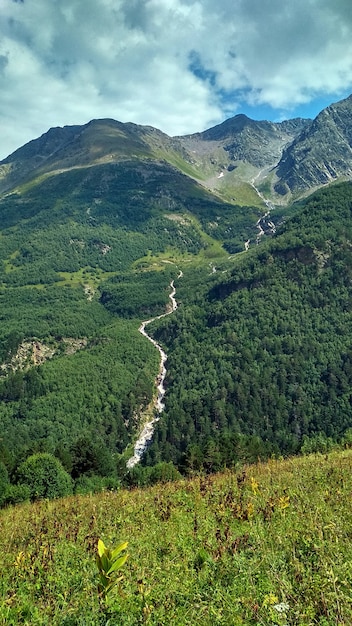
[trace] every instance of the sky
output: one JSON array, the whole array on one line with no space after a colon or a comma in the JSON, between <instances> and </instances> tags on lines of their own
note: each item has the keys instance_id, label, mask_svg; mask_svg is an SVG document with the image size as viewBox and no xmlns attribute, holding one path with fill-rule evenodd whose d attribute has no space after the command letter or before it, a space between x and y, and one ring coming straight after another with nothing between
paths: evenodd
<instances>
[{"instance_id":1,"label":"sky","mask_svg":"<svg viewBox=\"0 0 352 626\"><path fill-rule=\"evenodd\" d=\"M95 118L112 118L120 121L155 126L171 136L203 131L241 112L254 119L282 120L294 117L315 117L322 108L352 94L352 0L0 0L0 160L22 145L46 132L50 127L83 124Z\"/></svg>"}]
</instances>

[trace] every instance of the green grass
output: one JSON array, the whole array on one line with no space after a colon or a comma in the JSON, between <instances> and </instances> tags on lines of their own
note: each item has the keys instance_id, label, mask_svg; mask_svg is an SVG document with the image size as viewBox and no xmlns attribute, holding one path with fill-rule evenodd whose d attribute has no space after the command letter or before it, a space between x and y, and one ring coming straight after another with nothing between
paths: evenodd
<instances>
[{"instance_id":1,"label":"green grass","mask_svg":"<svg viewBox=\"0 0 352 626\"><path fill-rule=\"evenodd\" d=\"M83 267L76 272L58 272L59 277L60 275L61 280L56 283L58 286L67 285L75 286L84 284L88 284L96 288L103 282L114 276L118 275L118 272L109 272L105 271L100 268L93 269L88 267Z\"/></svg>"},{"instance_id":2,"label":"green grass","mask_svg":"<svg viewBox=\"0 0 352 626\"><path fill-rule=\"evenodd\" d=\"M137 269L144 270L149 268L155 270L165 268L165 263L171 263L181 267L183 263L191 263L196 265L203 264L212 260L217 260L227 258L228 254L224 249L220 241L213 238L204 231L198 219L188 213L179 217L186 220L196 231L203 246L198 254L182 253L177 248L169 247L163 252L154 254L149 250L147 255L136 260L132 265L133 269Z\"/></svg>"},{"instance_id":3,"label":"green grass","mask_svg":"<svg viewBox=\"0 0 352 626\"><path fill-rule=\"evenodd\" d=\"M200 174L197 169L181 157L177 152L161 150L155 150L154 148L153 152L156 157L165 160L186 175L198 180Z\"/></svg>"},{"instance_id":4,"label":"green grass","mask_svg":"<svg viewBox=\"0 0 352 626\"><path fill-rule=\"evenodd\" d=\"M343 452L277 461L241 468L237 474L229 473L158 485L144 490L110 492L88 497L73 497L63 500L22 505L1 512L1 540L4 547L1 556L1 593L0 624L77 625L99 624L150 625L252 626L296 625L302 626L352 624L352 513L350 504L352 451ZM100 606L97 593L97 575L95 556L98 538L102 538L108 547L114 547L120 541L128 541L129 556L123 571L124 577L113 597L109 611Z\"/></svg>"}]
</instances>

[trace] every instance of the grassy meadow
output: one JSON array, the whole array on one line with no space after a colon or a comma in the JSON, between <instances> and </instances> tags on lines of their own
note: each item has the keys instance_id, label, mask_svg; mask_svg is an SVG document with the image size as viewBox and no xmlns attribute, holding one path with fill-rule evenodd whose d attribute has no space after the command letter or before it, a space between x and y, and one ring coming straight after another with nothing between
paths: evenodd
<instances>
[{"instance_id":1,"label":"grassy meadow","mask_svg":"<svg viewBox=\"0 0 352 626\"><path fill-rule=\"evenodd\" d=\"M238 472L194 477L173 483L159 484L144 490L136 489L20 505L0 511L1 555L1 595L0 624L73 625L187 625L326 626L352 623L352 471L352 450L281 460L238 468ZM95 560L99 537L109 548L128 540L128 560L121 570L122 579L104 602L99 600L97 589L98 572Z\"/></svg>"}]
</instances>

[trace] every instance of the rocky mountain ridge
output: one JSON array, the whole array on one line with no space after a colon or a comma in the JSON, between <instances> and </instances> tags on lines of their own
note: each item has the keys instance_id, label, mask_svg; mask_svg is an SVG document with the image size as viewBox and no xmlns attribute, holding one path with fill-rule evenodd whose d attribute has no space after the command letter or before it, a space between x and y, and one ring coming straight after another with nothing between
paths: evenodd
<instances>
[{"instance_id":1,"label":"rocky mountain ridge","mask_svg":"<svg viewBox=\"0 0 352 626\"><path fill-rule=\"evenodd\" d=\"M283 147L292 142L302 130L309 124L309 120L297 119L287 122L277 123L253 120L244 115L240 114L204 132L179 138L183 146L190 150L193 145L195 152L203 143L203 151L210 152L212 143L223 149L227 153L230 163L234 164L239 161L247 162L256 167L262 168L277 162L281 156Z\"/></svg>"},{"instance_id":2,"label":"rocky mountain ridge","mask_svg":"<svg viewBox=\"0 0 352 626\"><path fill-rule=\"evenodd\" d=\"M261 192L275 204L285 204L327 183L352 177L352 95L347 98L324 109L314 120L294 119L278 123L253 120L242 114L233 117L214 127L196 134L177 137L170 137L156 128L107 119L95 120L81 126L66 126L62 128L53 128L39 138L28 143L0 162L0 193L10 193L22 185L43 177L75 168L85 168L108 163L118 163L122 161L167 163L198 182L227 201L235 200L239 204L248 204L248 190ZM260 204L263 199L257 198L256 202Z\"/></svg>"},{"instance_id":3,"label":"rocky mountain ridge","mask_svg":"<svg viewBox=\"0 0 352 626\"><path fill-rule=\"evenodd\" d=\"M305 127L297 138L284 150L275 172L279 180L275 185L275 191L281 194L286 194L290 192L301 192L327 184L342 177L352 178L352 95L345 99L324 109L310 124Z\"/></svg>"}]
</instances>

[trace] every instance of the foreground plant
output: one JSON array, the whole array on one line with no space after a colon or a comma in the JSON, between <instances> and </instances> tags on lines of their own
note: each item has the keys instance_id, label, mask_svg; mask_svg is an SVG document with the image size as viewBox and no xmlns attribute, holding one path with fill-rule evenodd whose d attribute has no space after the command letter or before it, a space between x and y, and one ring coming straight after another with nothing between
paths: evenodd
<instances>
[{"instance_id":1,"label":"foreground plant","mask_svg":"<svg viewBox=\"0 0 352 626\"><path fill-rule=\"evenodd\" d=\"M128 542L121 542L116 548L112 550L106 547L103 541L99 538L98 543L98 553L96 559L97 565L99 572L99 577L98 590L100 599L105 602L112 589L122 580L123 576L119 575L119 571L123 566L128 558L128 554L120 554L125 551L128 545Z\"/></svg>"}]
</instances>

